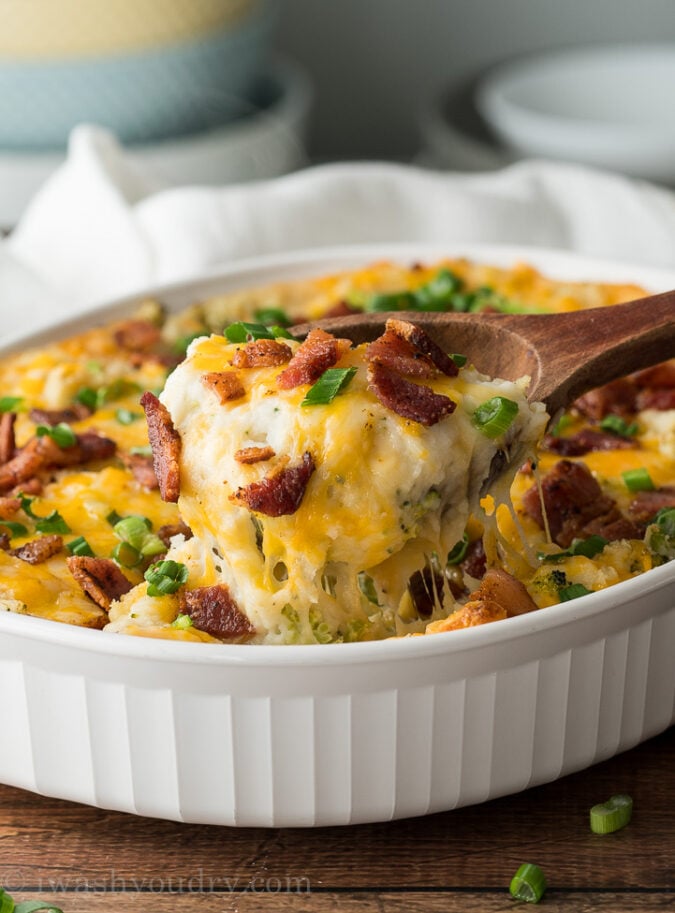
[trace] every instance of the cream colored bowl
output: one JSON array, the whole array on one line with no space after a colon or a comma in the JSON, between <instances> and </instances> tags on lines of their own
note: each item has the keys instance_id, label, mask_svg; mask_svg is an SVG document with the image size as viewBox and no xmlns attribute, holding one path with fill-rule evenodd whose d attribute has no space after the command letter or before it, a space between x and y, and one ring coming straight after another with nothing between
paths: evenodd
<instances>
[{"instance_id":1,"label":"cream colored bowl","mask_svg":"<svg viewBox=\"0 0 675 913\"><path fill-rule=\"evenodd\" d=\"M108 634L9 613L0 613L0 706L4 744L12 749L0 753L0 782L100 807L182 821L245 826L309 826L381 821L449 809L512 793L581 769L631 747L668 727L675 718L675 561L603 591L533 613L476 628L410 640L316 646L240 646L179 643ZM351 267L385 256L408 262L461 254L503 266L523 258L553 277L637 282L654 289L675 286L675 275L545 251L499 248L407 247L314 252L247 262L200 281L157 292L172 310L214 292ZM130 310L132 302L126 300L45 331L52 338ZM29 332L12 346L28 346L44 337Z\"/></svg>"}]
</instances>

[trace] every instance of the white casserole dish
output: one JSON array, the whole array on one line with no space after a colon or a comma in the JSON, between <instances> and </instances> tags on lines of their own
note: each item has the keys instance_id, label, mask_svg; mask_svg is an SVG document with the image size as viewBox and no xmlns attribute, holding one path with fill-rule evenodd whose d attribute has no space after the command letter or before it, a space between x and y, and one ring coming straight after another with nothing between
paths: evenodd
<instances>
[{"instance_id":1,"label":"white casserole dish","mask_svg":"<svg viewBox=\"0 0 675 913\"><path fill-rule=\"evenodd\" d=\"M666 729L675 718L675 562L670 563L614 587L534 613L475 628L409 640L315 646L252 646L181 643L107 634L10 613L0 613L0 710L4 743L12 749L0 754L0 782L48 795L106 808L188 822L244 826L306 826L374 822L444 810L501 796L583 769ZM554 278L636 282L655 290L675 286L675 275L536 249L392 247L302 253L243 263L199 281L152 291L173 310L218 291L353 267L385 256L406 262L461 255L503 266L524 259ZM73 332L130 311L128 299L5 344L0 353Z\"/></svg>"}]
</instances>

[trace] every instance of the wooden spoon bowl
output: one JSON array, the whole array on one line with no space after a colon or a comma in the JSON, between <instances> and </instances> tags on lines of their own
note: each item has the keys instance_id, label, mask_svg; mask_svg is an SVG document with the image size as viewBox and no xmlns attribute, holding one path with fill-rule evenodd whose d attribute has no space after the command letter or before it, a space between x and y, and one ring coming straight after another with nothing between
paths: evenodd
<instances>
[{"instance_id":1,"label":"wooden spoon bowl","mask_svg":"<svg viewBox=\"0 0 675 913\"><path fill-rule=\"evenodd\" d=\"M527 396L530 400L544 402L552 416L587 391L635 371L646 368L675 356L675 290L618 305L554 314L528 315L438 312L364 313L323 320L293 328L293 334L300 337L316 326L358 344L371 341L382 334L388 315L422 326L445 351L463 354L481 372L493 378L515 380L525 375L531 378Z\"/></svg>"}]
</instances>

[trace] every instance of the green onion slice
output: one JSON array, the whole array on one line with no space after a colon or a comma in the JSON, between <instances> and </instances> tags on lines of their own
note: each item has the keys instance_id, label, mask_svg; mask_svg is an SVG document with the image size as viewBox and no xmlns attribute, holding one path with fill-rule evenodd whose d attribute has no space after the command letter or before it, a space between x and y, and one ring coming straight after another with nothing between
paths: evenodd
<instances>
[{"instance_id":1,"label":"green onion slice","mask_svg":"<svg viewBox=\"0 0 675 913\"><path fill-rule=\"evenodd\" d=\"M497 396L486 401L474 411L472 419L475 426L489 438L497 438L508 430L518 413L519 408L517 403L505 397Z\"/></svg>"},{"instance_id":2,"label":"green onion slice","mask_svg":"<svg viewBox=\"0 0 675 913\"><path fill-rule=\"evenodd\" d=\"M592 535L585 539L577 539L573 540L572 544L568 549L551 554L542 553L538 553L538 557L542 560L548 562L554 562L569 557L580 555L591 558L602 552L609 541L598 535Z\"/></svg>"},{"instance_id":3,"label":"green onion slice","mask_svg":"<svg viewBox=\"0 0 675 913\"><path fill-rule=\"evenodd\" d=\"M287 315L281 308L269 307L267 308L262 308L254 312L255 320L260 324L267 327L271 327L276 326L282 328L290 326L291 322Z\"/></svg>"},{"instance_id":4,"label":"green onion slice","mask_svg":"<svg viewBox=\"0 0 675 913\"><path fill-rule=\"evenodd\" d=\"M36 432L37 437L49 436L56 444L60 449L67 449L77 445L77 437L75 433L69 425L65 423L60 423L54 426L44 425L37 425Z\"/></svg>"},{"instance_id":5,"label":"green onion slice","mask_svg":"<svg viewBox=\"0 0 675 913\"><path fill-rule=\"evenodd\" d=\"M558 593L561 602L566 602L590 594L592 591L587 588L582 584L577 583L561 588Z\"/></svg>"},{"instance_id":6,"label":"green onion slice","mask_svg":"<svg viewBox=\"0 0 675 913\"><path fill-rule=\"evenodd\" d=\"M119 564L130 569L137 566L141 563L143 557L138 549L134 547L126 541L120 541L114 548L111 553L111 557Z\"/></svg>"},{"instance_id":7,"label":"green onion slice","mask_svg":"<svg viewBox=\"0 0 675 913\"><path fill-rule=\"evenodd\" d=\"M93 411L98 407L98 394L96 390L90 387L84 387L77 391L74 397L75 400Z\"/></svg>"},{"instance_id":8,"label":"green onion slice","mask_svg":"<svg viewBox=\"0 0 675 913\"><path fill-rule=\"evenodd\" d=\"M136 421L140 420L143 417L141 413L132 411L132 410L120 408L115 412L115 417L118 422L123 425L130 425Z\"/></svg>"},{"instance_id":9,"label":"green onion slice","mask_svg":"<svg viewBox=\"0 0 675 913\"><path fill-rule=\"evenodd\" d=\"M6 529L9 533L11 538L28 535L28 530L26 526L20 523L14 521L0 520L0 531Z\"/></svg>"},{"instance_id":10,"label":"green onion slice","mask_svg":"<svg viewBox=\"0 0 675 913\"><path fill-rule=\"evenodd\" d=\"M292 335L285 327L278 325L271 325L269 328L271 332L275 339L279 338L288 339L296 339Z\"/></svg>"},{"instance_id":11,"label":"green onion slice","mask_svg":"<svg viewBox=\"0 0 675 913\"><path fill-rule=\"evenodd\" d=\"M148 595L154 597L173 594L187 581L189 572L186 565L172 560L163 560L150 566L145 573L145 579L148 583Z\"/></svg>"},{"instance_id":12,"label":"green onion slice","mask_svg":"<svg viewBox=\"0 0 675 913\"><path fill-rule=\"evenodd\" d=\"M612 833L626 826L631 820L633 804L632 798L627 795L617 795L610 798L607 802L593 806L590 810L590 826L592 831L597 834L605 834Z\"/></svg>"},{"instance_id":13,"label":"green onion slice","mask_svg":"<svg viewBox=\"0 0 675 913\"><path fill-rule=\"evenodd\" d=\"M300 406L325 405L333 401L337 395L343 391L351 381L357 370L354 366L349 368L328 368L315 384L311 387L302 401Z\"/></svg>"},{"instance_id":14,"label":"green onion slice","mask_svg":"<svg viewBox=\"0 0 675 913\"><path fill-rule=\"evenodd\" d=\"M510 885L510 894L516 899L531 903L538 903L543 896L546 890L547 884L545 876L541 868L534 864L526 863L521 865L512 879Z\"/></svg>"},{"instance_id":15,"label":"green onion slice","mask_svg":"<svg viewBox=\"0 0 675 913\"><path fill-rule=\"evenodd\" d=\"M224 329L224 334L230 343L243 343L254 340L263 339L274 339L272 332L267 327L260 323L252 323L240 321L230 325Z\"/></svg>"},{"instance_id":16,"label":"green onion slice","mask_svg":"<svg viewBox=\"0 0 675 913\"><path fill-rule=\"evenodd\" d=\"M18 407L23 403L23 397L15 396L5 396L0 398L0 413L4 413L17 411Z\"/></svg>"},{"instance_id":17,"label":"green onion slice","mask_svg":"<svg viewBox=\"0 0 675 913\"><path fill-rule=\"evenodd\" d=\"M86 540L82 535L66 544L67 549L71 555L94 557L95 554Z\"/></svg>"},{"instance_id":18,"label":"green onion slice","mask_svg":"<svg viewBox=\"0 0 675 913\"><path fill-rule=\"evenodd\" d=\"M465 532L461 540L456 543L448 554L446 564L449 565L456 565L463 561L468 550L469 540L467 533Z\"/></svg>"},{"instance_id":19,"label":"green onion slice","mask_svg":"<svg viewBox=\"0 0 675 913\"><path fill-rule=\"evenodd\" d=\"M359 589L362 594L368 601L374 605L379 606L379 601L376 589L372 577L363 571L358 573L357 580Z\"/></svg>"},{"instance_id":20,"label":"green onion slice","mask_svg":"<svg viewBox=\"0 0 675 913\"><path fill-rule=\"evenodd\" d=\"M573 419L568 413L563 413L555 424L550 430L550 434L555 437L559 437L569 426L573 424Z\"/></svg>"},{"instance_id":21,"label":"green onion slice","mask_svg":"<svg viewBox=\"0 0 675 913\"><path fill-rule=\"evenodd\" d=\"M119 520L113 527L113 531L122 541L127 543L143 557L151 557L166 552L166 546L158 536L151 531L152 524L147 518L136 515L132 515Z\"/></svg>"},{"instance_id":22,"label":"green onion slice","mask_svg":"<svg viewBox=\"0 0 675 913\"><path fill-rule=\"evenodd\" d=\"M465 366L467 362L467 357L466 355L454 353L455 354L450 354L450 357L457 367L461 368Z\"/></svg>"},{"instance_id":23,"label":"green onion slice","mask_svg":"<svg viewBox=\"0 0 675 913\"><path fill-rule=\"evenodd\" d=\"M648 470L644 466L636 469L628 470L622 473L622 477L626 486L630 492L634 493L642 491L654 491L655 487Z\"/></svg>"},{"instance_id":24,"label":"green onion slice","mask_svg":"<svg viewBox=\"0 0 675 913\"><path fill-rule=\"evenodd\" d=\"M32 506L36 497L28 496L20 492L18 496L21 503L21 507L25 514L36 521L36 531L43 533L53 533L66 534L70 532L70 528L58 511L52 510L47 516L41 516L34 513Z\"/></svg>"},{"instance_id":25,"label":"green onion slice","mask_svg":"<svg viewBox=\"0 0 675 913\"><path fill-rule=\"evenodd\" d=\"M633 437L637 434L639 429L637 423L634 422L629 425L624 419L619 416L612 414L608 414L600 423L600 428L605 431L624 437L629 438Z\"/></svg>"},{"instance_id":26,"label":"green onion slice","mask_svg":"<svg viewBox=\"0 0 675 913\"><path fill-rule=\"evenodd\" d=\"M186 614L179 614L173 622L171 623L171 627L181 630L185 630L193 626L193 622L190 616Z\"/></svg>"},{"instance_id":27,"label":"green onion slice","mask_svg":"<svg viewBox=\"0 0 675 913\"><path fill-rule=\"evenodd\" d=\"M187 350L192 342L196 339L208 335L208 329L203 329L178 338L173 342L171 347L174 353L179 356L185 357Z\"/></svg>"}]
</instances>

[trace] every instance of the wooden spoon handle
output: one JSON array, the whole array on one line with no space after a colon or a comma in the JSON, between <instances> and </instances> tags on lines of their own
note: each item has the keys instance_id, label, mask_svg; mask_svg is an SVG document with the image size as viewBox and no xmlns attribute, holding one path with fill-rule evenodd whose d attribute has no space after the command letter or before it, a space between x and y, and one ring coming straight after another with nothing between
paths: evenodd
<instances>
[{"instance_id":1,"label":"wooden spoon handle","mask_svg":"<svg viewBox=\"0 0 675 913\"><path fill-rule=\"evenodd\" d=\"M632 372L675 357L675 291L669 291L625 304L553 315L507 315L503 324L529 343L536 370L530 370L532 381L527 397L546 403L551 415L583 393Z\"/></svg>"}]
</instances>

